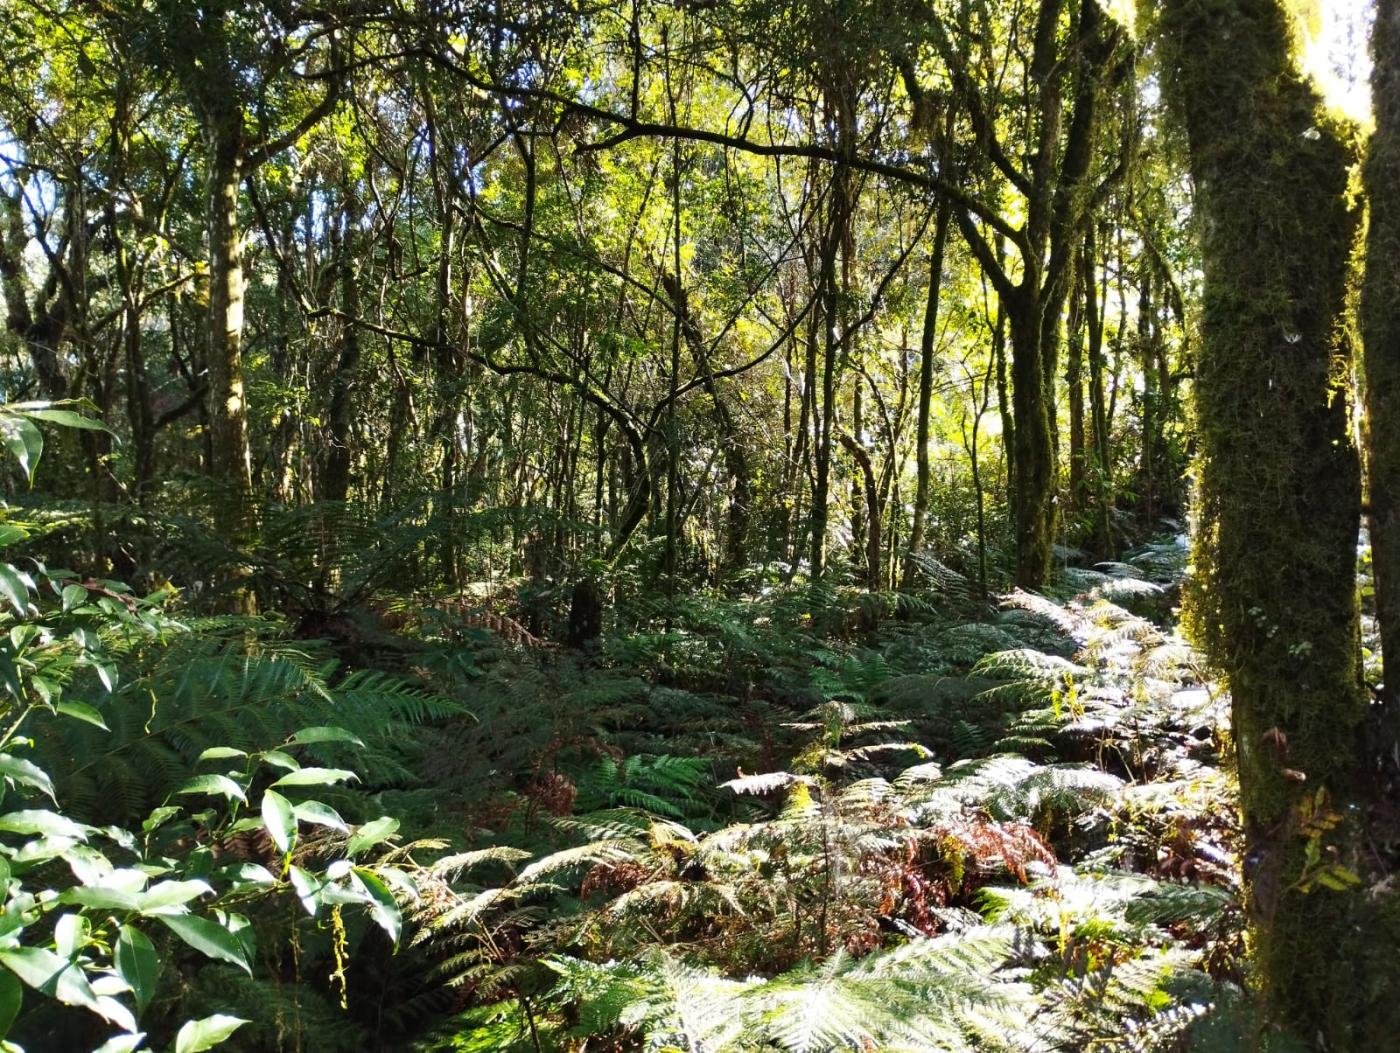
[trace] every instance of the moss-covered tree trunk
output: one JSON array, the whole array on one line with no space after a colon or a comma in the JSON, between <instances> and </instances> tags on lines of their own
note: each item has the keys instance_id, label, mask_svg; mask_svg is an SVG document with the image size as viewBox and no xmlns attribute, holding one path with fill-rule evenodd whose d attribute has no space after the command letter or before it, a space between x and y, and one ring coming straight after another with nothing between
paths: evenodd
<instances>
[{"instance_id":1,"label":"moss-covered tree trunk","mask_svg":"<svg viewBox=\"0 0 1400 1053\"><path fill-rule=\"evenodd\" d=\"M1187 129L1205 281L1196 395L1201 454L1194 631L1229 684L1247 847L1245 874L1257 979L1271 1020L1318 1050L1390 1049L1400 1017L1400 961L1385 901L1373 888L1385 869L1368 836L1371 761L1363 728L1368 706L1360 677L1355 555L1360 499L1360 464L1350 434L1345 381L1350 358L1343 325L1356 216L1346 200L1350 155L1294 66L1290 20L1280 0L1170 0L1162 5L1164 39Z\"/></svg>"},{"instance_id":2,"label":"moss-covered tree trunk","mask_svg":"<svg viewBox=\"0 0 1400 1053\"><path fill-rule=\"evenodd\" d=\"M1378 0L1373 40L1374 59L1373 98L1376 125L1364 171L1370 214L1362 304L1369 447L1370 529L1376 579L1376 602L1382 637L1386 716L1392 725L1400 698L1400 1Z\"/></svg>"}]
</instances>

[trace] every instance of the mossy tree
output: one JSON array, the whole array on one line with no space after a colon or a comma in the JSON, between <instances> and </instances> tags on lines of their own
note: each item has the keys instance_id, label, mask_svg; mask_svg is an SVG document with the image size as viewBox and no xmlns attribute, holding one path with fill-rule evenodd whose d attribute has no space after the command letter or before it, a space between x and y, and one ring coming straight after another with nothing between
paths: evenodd
<instances>
[{"instance_id":1,"label":"mossy tree","mask_svg":"<svg viewBox=\"0 0 1400 1053\"><path fill-rule=\"evenodd\" d=\"M1364 172L1370 211L1365 278L1362 295L1362 322L1365 345L1365 374L1370 444L1368 457L1371 537L1377 584L1377 608L1381 626L1387 718L1394 721L1394 708L1400 696L1400 4L1392 0L1378 0L1373 40L1375 63L1373 95L1376 123Z\"/></svg>"},{"instance_id":2,"label":"mossy tree","mask_svg":"<svg viewBox=\"0 0 1400 1053\"><path fill-rule=\"evenodd\" d=\"M1360 462L1351 436L1346 377L1351 363L1346 321L1349 267L1358 222L1347 191L1352 155L1345 130L1329 123L1294 61L1293 23L1281 0L1172 0L1162 5L1161 34L1188 137L1205 282L1196 393L1200 450L1195 633L1229 683L1247 848L1246 877L1257 974L1271 1022L1324 1050L1380 1048L1400 1023L1400 1007L1391 994L1400 981L1387 905L1376 891L1387 867L1370 847L1372 740L1366 735L1367 701L1360 674L1355 555L1360 504Z\"/></svg>"}]
</instances>

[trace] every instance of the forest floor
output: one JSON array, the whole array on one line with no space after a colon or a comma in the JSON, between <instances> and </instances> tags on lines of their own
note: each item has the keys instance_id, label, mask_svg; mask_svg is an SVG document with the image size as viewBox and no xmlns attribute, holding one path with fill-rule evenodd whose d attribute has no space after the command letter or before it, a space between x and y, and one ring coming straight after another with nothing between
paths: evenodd
<instances>
[{"instance_id":1,"label":"forest floor","mask_svg":"<svg viewBox=\"0 0 1400 1053\"><path fill-rule=\"evenodd\" d=\"M1138 549L1122 563L1064 571L1058 600L1018 593L984 604L967 581L945 570L918 596L779 588L753 601L701 597L626 614L636 627L585 655L559 653L526 636L467 630L472 669L463 697L471 716L425 733L416 767L432 789L386 791L383 803L413 835L443 837L443 801L452 800L452 849L427 869L410 949L380 981L406 1032L416 1014L436 1019L419 1038L425 1047L472 1050L1229 1049L1248 1030L1233 782L1221 762L1228 743L1228 709L1173 626L1186 546L1179 538Z\"/></svg>"}]
</instances>

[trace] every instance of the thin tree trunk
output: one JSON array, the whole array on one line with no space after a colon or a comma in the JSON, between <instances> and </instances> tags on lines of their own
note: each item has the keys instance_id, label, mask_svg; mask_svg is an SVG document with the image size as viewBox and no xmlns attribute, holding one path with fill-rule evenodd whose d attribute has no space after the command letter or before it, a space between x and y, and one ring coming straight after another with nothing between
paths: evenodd
<instances>
[{"instance_id":1,"label":"thin tree trunk","mask_svg":"<svg viewBox=\"0 0 1400 1053\"><path fill-rule=\"evenodd\" d=\"M930 259L929 285L920 346L920 365L916 433L916 488L912 521L907 551L911 558L923 548L930 495L930 440L931 402L940 296L948 230L951 217L951 202L946 196L940 200L935 220L934 242ZM913 579L914 565L907 559L904 574L904 586L908 588Z\"/></svg>"}]
</instances>

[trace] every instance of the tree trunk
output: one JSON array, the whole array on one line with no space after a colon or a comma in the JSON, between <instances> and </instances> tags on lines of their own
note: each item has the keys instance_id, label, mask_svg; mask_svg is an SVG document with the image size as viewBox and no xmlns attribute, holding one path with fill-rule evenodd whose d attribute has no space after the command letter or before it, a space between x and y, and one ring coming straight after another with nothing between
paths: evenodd
<instances>
[{"instance_id":1,"label":"tree trunk","mask_svg":"<svg viewBox=\"0 0 1400 1053\"><path fill-rule=\"evenodd\" d=\"M1400 702L1400 1L1378 0L1373 43L1374 58L1373 99L1376 122L1365 170L1370 212L1361 316L1365 346L1365 383L1368 421L1369 521L1384 666L1384 719L1394 727Z\"/></svg>"},{"instance_id":2,"label":"tree trunk","mask_svg":"<svg viewBox=\"0 0 1400 1053\"><path fill-rule=\"evenodd\" d=\"M1006 302L1011 342L1012 404L1016 424L1012 455L1015 485L1013 506L1016 546L1015 583L1026 589L1040 589L1050 576L1057 511L1054 500L1055 470L1055 443L1050 421L1054 403L1047 389L1044 365L1043 303L1025 286Z\"/></svg>"},{"instance_id":3,"label":"tree trunk","mask_svg":"<svg viewBox=\"0 0 1400 1053\"><path fill-rule=\"evenodd\" d=\"M1350 435L1346 388L1335 383L1350 364L1344 323L1355 216L1346 201L1350 157L1292 62L1289 15L1279 0L1171 0L1163 6L1163 26L1188 135L1204 270L1202 336L1196 392L1201 452L1196 590L1189 609L1192 630L1229 684L1246 842L1246 901L1259 982L1270 1019L1314 1048L1337 1051L1386 1049L1400 1026L1400 961L1395 954L1400 912L1381 884L1389 869L1369 831L1376 746L1364 737L1368 705L1360 679L1355 565L1361 473Z\"/></svg>"},{"instance_id":4,"label":"tree trunk","mask_svg":"<svg viewBox=\"0 0 1400 1053\"><path fill-rule=\"evenodd\" d=\"M929 452L931 400L940 296L948 230L951 217L951 202L946 196L940 200L935 221L934 241L930 261L929 287L920 346L920 363L916 435L916 466L917 476L913 515L907 551L910 557L916 555L924 545L928 507L931 469ZM906 560L904 583L908 588L913 576L913 563Z\"/></svg>"},{"instance_id":5,"label":"tree trunk","mask_svg":"<svg viewBox=\"0 0 1400 1053\"><path fill-rule=\"evenodd\" d=\"M244 286L241 230L238 219L243 143L241 112L231 111L206 127L206 192L210 287L208 317L207 365L209 380L209 422L213 478L219 489L215 512L216 524L225 536L237 543L244 539L252 518L252 477L243 375L242 338L244 315Z\"/></svg>"},{"instance_id":6,"label":"tree trunk","mask_svg":"<svg viewBox=\"0 0 1400 1053\"><path fill-rule=\"evenodd\" d=\"M344 205L345 231L340 263L341 307L347 318L342 324L338 362L332 378L330 404L328 414L329 448L326 453L322 491L325 500L343 502L348 497L351 463L351 441L353 397L360 356L359 328L349 320L359 317L358 276L358 230L362 212L355 189L347 178L344 190L346 200Z\"/></svg>"},{"instance_id":7,"label":"tree trunk","mask_svg":"<svg viewBox=\"0 0 1400 1053\"><path fill-rule=\"evenodd\" d=\"M861 474L867 528L865 534L866 578L868 591L877 592L883 588L883 574L881 548L881 507L875 473L868 452L851 436L842 431L839 437L840 441L856 462Z\"/></svg>"}]
</instances>

